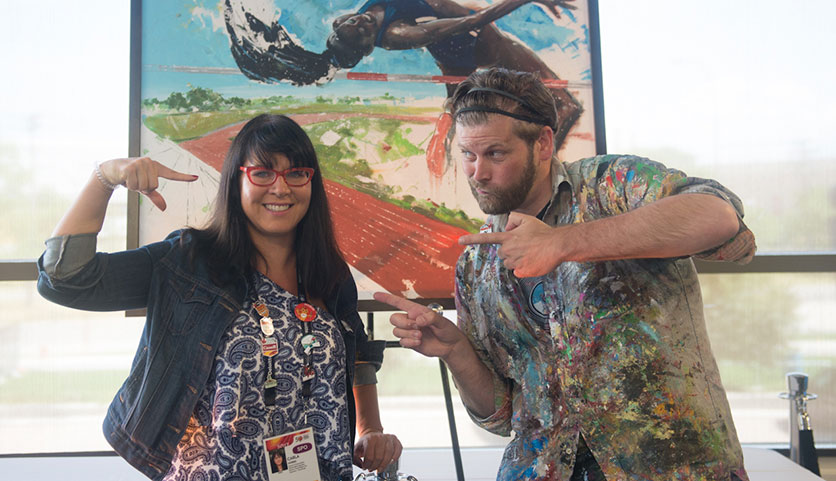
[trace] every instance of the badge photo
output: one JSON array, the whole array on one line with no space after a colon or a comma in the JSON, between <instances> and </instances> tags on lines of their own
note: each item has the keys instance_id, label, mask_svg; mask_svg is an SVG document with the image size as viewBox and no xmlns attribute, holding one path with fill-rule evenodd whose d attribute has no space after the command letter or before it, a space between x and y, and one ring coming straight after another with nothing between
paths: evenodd
<instances>
[{"instance_id":1,"label":"badge photo","mask_svg":"<svg viewBox=\"0 0 836 481\"><path fill-rule=\"evenodd\" d=\"M264 439L264 452L269 481L321 481L314 438L313 429L309 427L301 430L286 433L270 438Z\"/></svg>"}]
</instances>

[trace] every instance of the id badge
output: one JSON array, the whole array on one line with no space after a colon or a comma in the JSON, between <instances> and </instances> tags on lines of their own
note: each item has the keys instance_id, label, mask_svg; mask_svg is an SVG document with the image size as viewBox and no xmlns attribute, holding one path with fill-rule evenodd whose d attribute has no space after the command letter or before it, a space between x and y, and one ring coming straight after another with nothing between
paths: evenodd
<instances>
[{"instance_id":1,"label":"id badge","mask_svg":"<svg viewBox=\"0 0 836 481\"><path fill-rule=\"evenodd\" d=\"M301 430L281 434L264 440L264 450L268 477L268 481L321 481L314 438L313 429L309 427Z\"/></svg>"}]
</instances>

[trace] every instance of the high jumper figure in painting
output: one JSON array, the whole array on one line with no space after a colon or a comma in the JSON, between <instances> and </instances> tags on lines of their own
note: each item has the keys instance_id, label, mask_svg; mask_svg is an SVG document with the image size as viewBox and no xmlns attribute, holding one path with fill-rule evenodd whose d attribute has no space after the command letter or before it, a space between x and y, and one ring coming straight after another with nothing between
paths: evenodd
<instances>
[{"instance_id":1,"label":"high jumper figure in painting","mask_svg":"<svg viewBox=\"0 0 836 481\"><path fill-rule=\"evenodd\" d=\"M333 31L327 39L327 49L321 53L309 52L296 43L278 21L259 19L239 0L225 0L225 18L233 55L241 71L251 79L264 82L288 81L298 85L320 84L329 81L339 69L351 69L378 47L390 50L402 50L424 48L432 55L443 75L465 77L478 69L496 66L535 73L544 81L560 79L556 73L530 48L502 32L492 23L533 0L500 0L480 10L468 8L452 0L368 0L354 13L339 16L332 23ZM559 121L555 135L555 144L561 146L570 130L582 113L582 106L564 87L550 88L556 102ZM439 120L434 138L428 148L428 162L445 157L443 141L452 122L448 114ZM536 0L558 19L561 9L575 9L570 0ZM448 97L454 92L455 85L447 84Z\"/></svg>"}]
</instances>

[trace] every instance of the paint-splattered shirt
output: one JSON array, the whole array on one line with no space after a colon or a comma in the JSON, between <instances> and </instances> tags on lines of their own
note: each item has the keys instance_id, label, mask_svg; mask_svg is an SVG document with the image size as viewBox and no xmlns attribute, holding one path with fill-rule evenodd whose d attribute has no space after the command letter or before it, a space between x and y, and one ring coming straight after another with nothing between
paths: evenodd
<instances>
[{"instance_id":1,"label":"paint-splattered shirt","mask_svg":"<svg viewBox=\"0 0 836 481\"><path fill-rule=\"evenodd\" d=\"M516 434L505 451L497 480L566 480L572 472L578 440L581 434L609 480L727 480L733 474L747 481L741 450L706 331L697 274L691 258L644 259L581 263L568 261L544 277L536 301L549 323L536 322L529 309L526 292L497 256L497 245L470 245L457 264L456 291L459 324L495 377L496 412L483 420L470 413L477 424L499 435ZM555 161L552 171L554 197L543 218L550 225L580 223L624 213L664 197L684 193L700 193L718 196L733 205L741 219L744 211L738 197L715 181L695 178L646 159L632 156L600 156L564 165ZM723 245L695 256L706 259L746 262L755 254L754 237L741 220L739 233ZM502 231L508 216L491 216L487 224L492 231Z\"/></svg>"}]
</instances>

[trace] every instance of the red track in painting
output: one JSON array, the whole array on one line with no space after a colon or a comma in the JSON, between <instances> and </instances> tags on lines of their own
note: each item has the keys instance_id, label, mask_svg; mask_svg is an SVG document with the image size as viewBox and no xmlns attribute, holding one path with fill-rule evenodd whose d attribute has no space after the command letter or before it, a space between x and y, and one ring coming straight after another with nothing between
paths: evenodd
<instances>
[{"instance_id":1,"label":"red track in painting","mask_svg":"<svg viewBox=\"0 0 836 481\"><path fill-rule=\"evenodd\" d=\"M453 290L453 268L462 248L457 243L457 238L468 232L400 207L325 179L325 188L328 195L338 241L347 261L354 267L390 292L401 293L412 291L420 297L431 298L451 297ZM244 124L237 124L208 134L202 138L184 142L179 145L219 172L231 141ZM301 125L350 117L360 114L303 114L292 117ZM434 122L436 118L385 116L391 118Z\"/></svg>"}]
</instances>

